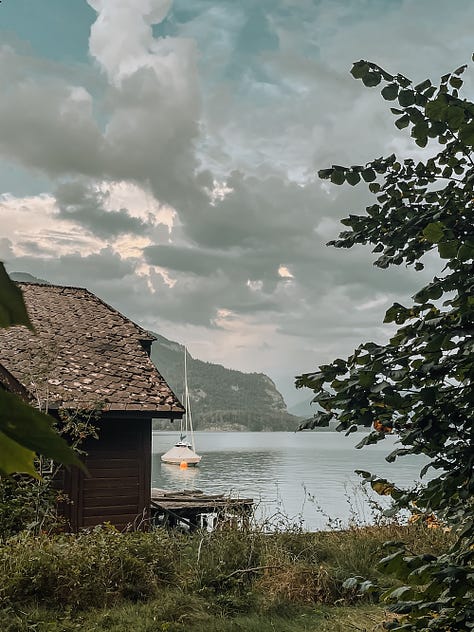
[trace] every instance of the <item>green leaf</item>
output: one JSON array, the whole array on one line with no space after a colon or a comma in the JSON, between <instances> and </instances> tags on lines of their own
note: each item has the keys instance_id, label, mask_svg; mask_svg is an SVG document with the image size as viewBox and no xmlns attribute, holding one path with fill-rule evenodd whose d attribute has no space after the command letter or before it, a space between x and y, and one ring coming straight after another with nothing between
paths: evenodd
<instances>
[{"instance_id":1,"label":"green leaf","mask_svg":"<svg viewBox=\"0 0 474 632\"><path fill-rule=\"evenodd\" d=\"M429 405L434 405L436 401L437 397L438 389L435 387L428 387L420 390L420 396L423 402Z\"/></svg>"},{"instance_id":2,"label":"green leaf","mask_svg":"<svg viewBox=\"0 0 474 632\"><path fill-rule=\"evenodd\" d=\"M430 80L428 79L426 79L426 80L416 85L414 89L418 92L423 92L428 89L432 85Z\"/></svg>"},{"instance_id":3,"label":"green leaf","mask_svg":"<svg viewBox=\"0 0 474 632\"><path fill-rule=\"evenodd\" d=\"M373 182L369 184L369 189L372 193L376 194L376 193L380 192L381 188L380 184L376 182Z\"/></svg>"},{"instance_id":4,"label":"green leaf","mask_svg":"<svg viewBox=\"0 0 474 632\"><path fill-rule=\"evenodd\" d=\"M465 120L465 116L463 108L453 105L448 108L446 116L447 123L449 124L451 128L457 130Z\"/></svg>"},{"instance_id":5,"label":"green leaf","mask_svg":"<svg viewBox=\"0 0 474 632\"><path fill-rule=\"evenodd\" d=\"M453 171L452 167L448 166L447 166L443 169L442 174L442 176L445 178L450 178L452 175Z\"/></svg>"},{"instance_id":6,"label":"green leaf","mask_svg":"<svg viewBox=\"0 0 474 632\"><path fill-rule=\"evenodd\" d=\"M385 323L396 322L400 324L404 323L406 319L410 317L410 310L398 303L394 303L386 312L383 322Z\"/></svg>"},{"instance_id":7,"label":"green leaf","mask_svg":"<svg viewBox=\"0 0 474 632\"><path fill-rule=\"evenodd\" d=\"M460 141L466 145L474 146L474 121L471 122L459 128L459 137Z\"/></svg>"},{"instance_id":8,"label":"green leaf","mask_svg":"<svg viewBox=\"0 0 474 632\"><path fill-rule=\"evenodd\" d=\"M370 68L366 61L360 60L362 61L356 62L354 63L352 68L350 72L351 72L352 76L357 79L362 79L369 71L370 73Z\"/></svg>"},{"instance_id":9,"label":"green leaf","mask_svg":"<svg viewBox=\"0 0 474 632\"><path fill-rule=\"evenodd\" d=\"M383 594L382 599L386 600L395 601L409 599L413 598L414 594L412 588L407 586L403 586L398 588L390 590Z\"/></svg>"},{"instance_id":10,"label":"green leaf","mask_svg":"<svg viewBox=\"0 0 474 632\"><path fill-rule=\"evenodd\" d=\"M10 439L30 451L36 452L65 465L82 465L75 452L69 447L67 443L54 429L52 425L54 419L20 400L16 395L0 390L0 431Z\"/></svg>"},{"instance_id":11,"label":"green leaf","mask_svg":"<svg viewBox=\"0 0 474 632\"><path fill-rule=\"evenodd\" d=\"M0 476L6 476L15 473L25 473L37 478L38 476L34 466L35 453L21 445L0 431Z\"/></svg>"},{"instance_id":12,"label":"green leaf","mask_svg":"<svg viewBox=\"0 0 474 632\"><path fill-rule=\"evenodd\" d=\"M424 95L427 99L431 99L434 95L436 92L436 88L435 86L431 86L424 91Z\"/></svg>"},{"instance_id":13,"label":"green leaf","mask_svg":"<svg viewBox=\"0 0 474 632\"><path fill-rule=\"evenodd\" d=\"M405 114L405 115L395 121L395 126L400 130L405 128L409 125L410 121L410 120L409 116Z\"/></svg>"},{"instance_id":14,"label":"green leaf","mask_svg":"<svg viewBox=\"0 0 474 632\"><path fill-rule=\"evenodd\" d=\"M460 261L464 262L470 260L474 258L474 245L467 244L463 244L459 249L457 255L457 257Z\"/></svg>"},{"instance_id":15,"label":"green leaf","mask_svg":"<svg viewBox=\"0 0 474 632\"><path fill-rule=\"evenodd\" d=\"M467 68L467 64L463 64L463 65L457 68L453 73L454 75L458 75L458 76L464 73L464 72Z\"/></svg>"},{"instance_id":16,"label":"green leaf","mask_svg":"<svg viewBox=\"0 0 474 632\"><path fill-rule=\"evenodd\" d=\"M427 145L428 141L428 140L427 136L417 136L415 140L416 144L421 147L425 147Z\"/></svg>"},{"instance_id":17,"label":"green leaf","mask_svg":"<svg viewBox=\"0 0 474 632\"><path fill-rule=\"evenodd\" d=\"M413 90L401 90L398 96L398 100L400 105L403 107L407 107L412 105L415 104L415 94Z\"/></svg>"},{"instance_id":18,"label":"green leaf","mask_svg":"<svg viewBox=\"0 0 474 632\"><path fill-rule=\"evenodd\" d=\"M440 94L433 100L427 103L425 110L426 116L436 121L445 121L448 108L447 98L444 94Z\"/></svg>"},{"instance_id":19,"label":"green leaf","mask_svg":"<svg viewBox=\"0 0 474 632\"><path fill-rule=\"evenodd\" d=\"M360 182L361 178L360 179L360 174L357 172L351 171L346 173L345 178L348 183L352 186L354 186Z\"/></svg>"},{"instance_id":20,"label":"green leaf","mask_svg":"<svg viewBox=\"0 0 474 632\"><path fill-rule=\"evenodd\" d=\"M385 573L390 574L397 574L400 570L406 566L404 560L404 551L402 550L394 553L382 559L378 564L378 569Z\"/></svg>"},{"instance_id":21,"label":"green leaf","mask_svg":"<svg viewBox=\"0 0 474 632\"><path fill-rule=\"evenodd\" d=\"M331 174L330 179L332 183L338 185L342 185L345 181L345 174L343 170L335 169L334 169Z\"/></svg>"},{"instance_id":22,"label":"green leaf","mask_svg":"<svg viewBox=\"0 0 474 632\"><path fill-rule=\"evenodd\" d=\"M444 235L444 225L440 222L432 222L425 227L422 232L424 236L429 242L434 244L440 242Z\"/></svg>"},{"instance_id":23,"label":"green leaf","mask_svg":"<svg viewBox=\"0 0 474 632\"><path fill-rule=\"evenodd\" d=\"M395 83L391 83L384 87L381 92L382 95L385 100L393 100L397 98L398 94L398 85Z\"/></svg>"},{"instance_id":24,"label":"green leaf","mask_svg":"<svg viewBox=\"0 0 474 632\"><path fill-rule=\"evenodd\" d=\"M14 325L24 325L33 330L33 328L26 310L21 290L8 276L2 263L0 263L0 327L8 327Z\"/></svg>"},{"instance_id":25,"label":"green leaf","mask_svg":"<svg viewBox=\"0 0 474 632\"><path fill-rule=\"evenodd\" d=\"M375 432L371 432L363 438L354 448L359 449L367 445L372 445L377 443L385 438L385 436L383 433Z\"/></svg>"},{"instance_id":26,"label":"green leaf","mask_svg":"<svg viewBox=\"0 0 474 632\"><path fill-rule=\"evenodd\" d=\"M414 570L408 575L408 582L416 584L426 584L433 578L434 570L431 564L425 564Z\"/></svg>"},{"instance_id":27,"label":"green leaf","mask_svg":"<svg viewBox=\"0 0 474 632\"><path fill-rule=\"evenodd\" d=\"M411 81L403 75L399 73L398 73L396 77L398 82L403 88L407 88L411 83Z\"/></svg>"},{"instance_id":28,"label":"green leaf","mask_svg":"<svg viewBox=\"0 0 474 632\"><path fill-rule=\"evenodd\" d=\"M322 179L328 179L330 178L333 171L333 169L324 169L318 171L318 177Z\"/></svg>"},{"instance_id":29,"label":"green leaf","mask_svg":"<svg viewBox=\"0 0 474 632\"><path fill-rule=\"evenodd\" d=\"M374 384L376 377L376 373L372 371L361 371L359 375L359 384L364 387L368 387Z\"/></svg>"},{"instance_id":30,"label":"green leaf","mask_svg":"<svg viewBox=\"0 0 474 632\"><path fill-rule=\"evenodd\" d=\"M370 87L374 87L378 85L380 83L381 79L381 74L377 72L370 72L362 76L362 80L365 86Z\"/></svg>"},{"instance_id":31,"label":"green leaf","mask_svg":"<svg viewBox=\"0 0 474 632\"><path fill-rule=\"evenodd\" d=\"M462 79L461 79L458 77L452 76L449 82L452 87L456 89L460 89L462 87L463 83Z\"/></svg>"},{"instance_id":32,"label":"green leaf","mask_svg":"<svg viewBox=\"0 0 474 632\"><path fill-rule=\"evenodd\" d=\"M438 253L442 259L452 259L456 257L458 252L459 246L459 242L455 240L450 240L448 241L443 241L438 244Z\"/></svg>"},{"instance_id":33,"label":"green leaf","mask_svg":"<svg viewBox=\"0 0 474 632\"><path fill-rule=\"evenodd\" d=\"M365 182L371 182L375 180L376 178L376 173L373 169L369 168L362 170L362 176Z\"/></svg>"}]
</instances>

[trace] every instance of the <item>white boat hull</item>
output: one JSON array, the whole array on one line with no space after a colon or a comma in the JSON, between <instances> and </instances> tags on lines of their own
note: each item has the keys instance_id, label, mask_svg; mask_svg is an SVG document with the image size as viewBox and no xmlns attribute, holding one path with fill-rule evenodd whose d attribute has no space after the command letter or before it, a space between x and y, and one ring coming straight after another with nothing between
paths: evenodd
<instances>
[{"instance_id":1,"label":"white boat hull","mask_svg":"<svg viewBox=\"0 0 474 632\"><path fill-rule=\"evenodd\" d=\"M198 465L201 460L201 456L197 455L190 447L186 446L175 446L161 456L162 462L166 463L179 465L184 462L189 466L193 466Z\"/></svg>"}]
</instances>

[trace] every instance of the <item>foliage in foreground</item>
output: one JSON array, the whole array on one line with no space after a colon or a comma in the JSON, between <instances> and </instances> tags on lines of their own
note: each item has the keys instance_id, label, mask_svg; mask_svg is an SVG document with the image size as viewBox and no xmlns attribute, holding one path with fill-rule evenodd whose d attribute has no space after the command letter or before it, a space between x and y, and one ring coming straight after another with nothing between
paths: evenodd
<instances>
[{"instance_id":1,"label":"foliage in foreground","mask_svg":"<svg viewBox=\"0 0 474 632\"><path fill-rule=\"evenodd\" d=\"M415 514L430 515L455 529L458 537L450 552L439 556L420 557L398 547L380 565L404 582L405 586L385 594L401 618L387 627L396 630L466 630L474 625L474 518L473 382L474 364L474 103L460 96L466 65L442 77L438 87L428 79L414 86L403 74L392 75L374 64L362 60L354 64L351 74L369 87L383 85L382 96L397 105L391 109L398 129L409 128L415 143L426 151L400 161L395 155L370 161L366 166L334 167L320 171L319 175L337 185L365 182L376 198L363 215L352 214L341 222L349 228L329 245L347 249L357 244L371 244L378 257L374 264L381 268L404 264L422 270L429 256L438 260L443 272L415 294L409 306L396 303L386 313L384 322L400 326L387 345L364 343L346 360L338 359L313 373L298 377L297 385L312 388L315 401L324 409L306 427L325 426L335 417L339 422L339 429L351 433L361 424L373 430L357 447L377 442L393 431L400 437L400 446L386 458L391 462L408 454L425 454L431 461L422 471L422 477L430 467L437 473L425 486L406 492L366 472L361 473L378 492L391 495L398 508L407 507Z\"/></svg>"},{"instance_id":2,"label":"foliage in foreground","mask_svg":"<svg viewBox=\"0 0 474 632\"><path fill-rule=\"evenodd\" d=\"M125 622L139 615L149 624L132 628L139 630L265 630L308 630L306 618L335 605L348 606L375 600L376 594L362 598L356 589L344 588L344 582L349 575L362 575L369 578L382 589L393 585L374 566L385 539L403 539L414 553L435 554L446 548L450 536L440 530L431 530L422 525L406 527L388 525L383 527L354 528L344 532L303 533L290 531L270 534L257 531L223 531L197 533L191 536L159 530L151 533L119 533L113 527L97 528L91 533L34 537L25 533L9 539L0 548L0 617L2 631L78 629L99 630L125 630L114 612L122 612ZM265 619L276 622L274 628L262 625ZM318 615L321 626L326 618ZM291 628L292 621L302 625Z\"/></svg>"}]
</instances>

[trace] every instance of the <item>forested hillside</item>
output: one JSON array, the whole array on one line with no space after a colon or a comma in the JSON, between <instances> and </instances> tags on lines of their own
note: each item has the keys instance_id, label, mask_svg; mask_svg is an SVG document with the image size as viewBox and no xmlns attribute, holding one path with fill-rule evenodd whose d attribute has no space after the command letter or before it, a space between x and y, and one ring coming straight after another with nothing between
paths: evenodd
<instances>
[{"instance_id":1,"label":"forested hillside","mask_svg":"<svg viewBox=\"0 0 474 632\"><path fill-rule=\"evenodd\" d=\"M188 385L190 393L193 421L195 429L259 430L295 430L298 424L298 418L288 413L285 401L269 377L261 373L244 373L194 358L188 353L187 363L188 375ZM184 347L155 333L157 340L153 343L151 356L153 361L176 394L181 398L184 386ZM171 424L167 421L162 424L163 428L169 429ZM155 426L159 426L160 422L155 421Z\"/></svg>"}]
</instances>

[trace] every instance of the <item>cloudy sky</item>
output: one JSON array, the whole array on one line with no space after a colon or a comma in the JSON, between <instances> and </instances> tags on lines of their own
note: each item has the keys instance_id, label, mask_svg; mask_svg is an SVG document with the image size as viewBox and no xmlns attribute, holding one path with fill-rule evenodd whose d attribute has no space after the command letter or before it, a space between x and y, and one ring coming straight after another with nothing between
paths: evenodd
<instances>
[{"instance_id":1,"label":"cloudy sky","mask_svg":"<svg viewBox=\"0 0 474 632\"><path fill-rule=\"evenodd\" d=\"M0 257L11 271L24 271L55 283L87 287L141 325L187 345L193 356L245 371L263 371L272 377L290 405L304 396L293 388L294 376L347 353L365 339L383 340L388 331L380 324L386 309L395 300L406 302L425 275L401 268L383 272L373 267L369 250L339 251L324 245L339 232L338 220L348 212L361 210L370 200L363 189L328 187L314 173L332 164L360 164L378 156L412 151L408 137L394 128L392 116L377 89L367 89L348 74L354 60L368 59L420 82L429 76L432 80L470 60L473 48L474 2L468 0L142 0L3 0L0 7Z\"/></svg>"}]
</instances>

